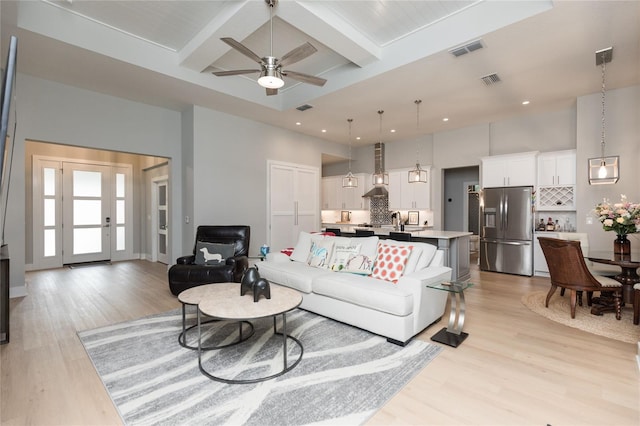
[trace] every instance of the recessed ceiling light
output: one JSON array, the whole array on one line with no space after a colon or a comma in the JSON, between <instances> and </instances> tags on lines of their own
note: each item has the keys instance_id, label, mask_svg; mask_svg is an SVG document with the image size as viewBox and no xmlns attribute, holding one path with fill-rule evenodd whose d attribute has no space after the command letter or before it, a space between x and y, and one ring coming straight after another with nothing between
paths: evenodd
<instances>
[{"instance_id":1,"label":"recessed ceiling light","mask_svg":"<svg viewBox=\"0 0 640 426\"><path fill-rule=\"evenodd\" d=\"M295 124L298 126L302 125L301 124L301 122L296 122Z\"/></svg>"},{"instance_id":2,"label":"recessed ceiling light","mask_svg":"<svg viewBox=\"0 0 640 426\"><path fill-rule=\"evenodd\" d=\"M326 133L328 131L326 129L322 129L322 133Z\"/></svg>"},{"instance_id":3,"label":"recessed ceiling light","mask_svg":"<svg viewBox=\"0 0 640 426\"><path fill-rule=\"evenodd\" d=\"M360 140L361 138L362 137L358 136L357 135L356 140Z\"/></svg>"},{"instance_id":4,"label":"recessed ceiling light","mask_svg":"<svg viewBox=\"0 0 640 426\"><path fill-rule=\"evenodd\" d=\"M395 129L391 129L390 132L390 133L394 133L397 131Z\"/></svg>"},{"instance_id":5,"label":"recessed ceiling light","mask_svg":"<svg viewBox=\"0 0 640 426\"><path fill-rule=\"evenodd\" d=\"M450 121L449 120L449 118L446 117L441 120L444 122Z\"/></svg>"},{"instance_id":6,"label":"recessed ceiling light","mask_svg":"<svg viewBox=\"0 0 640 426\"><path fill-rule=\"evenodd\" d=\"M523 102L522 100L522 105L529 105L530 103L530 101L528 100L524 100Z\"/></svg>"}]
</instances>

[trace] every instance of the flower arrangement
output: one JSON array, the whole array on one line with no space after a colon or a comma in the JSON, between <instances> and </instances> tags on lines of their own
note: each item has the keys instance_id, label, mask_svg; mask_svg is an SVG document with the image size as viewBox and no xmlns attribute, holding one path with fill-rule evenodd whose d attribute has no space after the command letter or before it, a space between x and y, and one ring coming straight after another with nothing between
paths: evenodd
<instances>
[{"instance_id":1,"label":"flower arrangement","mask_svg":"<svg viewBox=\"0 0 640 426\"><path fill-rule=\"evenodd\" d=\"M601 203L597 204L595 208L595 212L603 226L604 231L614 231L618 235L626 235L632 233L640 232L640 204L632 203L628 202L625 195L621 195L621 202L612 204L606 199Z\"/></svg>"}]
</instances>

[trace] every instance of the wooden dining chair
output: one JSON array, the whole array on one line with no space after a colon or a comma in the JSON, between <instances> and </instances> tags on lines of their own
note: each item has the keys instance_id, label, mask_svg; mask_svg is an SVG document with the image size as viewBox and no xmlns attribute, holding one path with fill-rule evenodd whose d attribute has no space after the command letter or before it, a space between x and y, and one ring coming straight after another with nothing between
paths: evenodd
<instances>
[{"instance_id":1,"label":"wooden dining chair","mask_svg":"<svg viewBox=\"0 0 640 426\"><path fill-rule=\"evenodd\" d=\"M575 318L576 303L579 292L586 292L588 305L592 305L591 296L594 292L609 292L613 294L615 306L616 319L621 320L622 284L611 278L592 274L586 265L579 241L570 241L561 239L542 237L537 237L549 268L551 287L546 297L545 306L548 307L549 301L558 287L566 289L570 291L571 318Z\"/></svg>"}]
</instances>

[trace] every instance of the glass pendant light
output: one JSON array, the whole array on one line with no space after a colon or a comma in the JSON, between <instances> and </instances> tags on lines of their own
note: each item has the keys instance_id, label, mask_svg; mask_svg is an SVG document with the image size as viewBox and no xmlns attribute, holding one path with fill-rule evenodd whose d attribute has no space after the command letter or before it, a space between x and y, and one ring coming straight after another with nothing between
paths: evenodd
<instances>
[{"instance_id":1,"label":"glass pendant light","mask_svg":"<svg viewBox=\"0 0 640 426\"><path fill-rule=\"evenodd\" d=\"M351 131L353 118L347 119L349 126L349 170L346 176L342 180L342 188L358 188L358 178L353 175L351 171L351 159L352 155L351 138Z\"/></svg>"},{"instance_id":2,"label":"glass pendant light","mask_svg":"<svg viewBox=\"0 0 640 426\"><path fill-rule=\"evenodd\" d=\"M606 62L612 61L612 52L613 48L610 47L596 52L596 65L601 65L602 73L602 83L601 100L602 112L601 123L602 127L601 134L601 156L598 158L592 158L588 160L588 164L589 184L593 185L604 184L615 184L619 178L619 156L615 156L605 157L605 66Z\"/></svg>"},{"instance_id":3,"label":"glass pendant light","mask_svg":"<svg viewBox=\"0 0 640 426\"><path fill-rule=\"evenodd\" d=\"M427 183L427 171L421 168L419 161L419 142L417 139L416 144L416 167L408 172L408 183ZM416 116L417 130L419 130L419 107L422 101L420 100L415 100L416 108L417 111Z\"/></svg>"},{"instance_id":4,"label":"glass pendant light","mask_svg":"<svg viewBox=\"0 0 640 426\"><path fill-rule=\"evenodd\" d=\"M389 185L389 176L383 168L379 170L375 170L375 172L372 176L373 185ZM382 110L378 110L379 118L379 143L382 144L382 114L385 112Z\"/></svg>"}]
</instances>

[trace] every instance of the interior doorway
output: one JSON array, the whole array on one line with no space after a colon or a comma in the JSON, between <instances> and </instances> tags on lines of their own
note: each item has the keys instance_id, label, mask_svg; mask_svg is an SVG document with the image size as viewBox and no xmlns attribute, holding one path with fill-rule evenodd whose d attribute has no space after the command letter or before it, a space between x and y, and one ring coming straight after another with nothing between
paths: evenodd
<instances>
[{"instance_id":1,"label":"interior doorway","mask_svg":"<svg viewBox=\"0 0 640 426\"><path fill-rule=\"evenodd\" d=\"M447 169L444 170L443 214L443 230L450 231L473 232L472 228L475 222L469 220L470 216L470 210L473 206L469 201L468 186L479 184L479 166L466 167Z\"/></svg>"}]
</instances>

